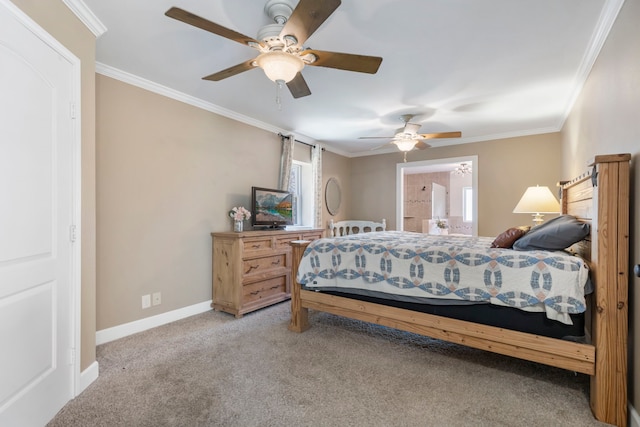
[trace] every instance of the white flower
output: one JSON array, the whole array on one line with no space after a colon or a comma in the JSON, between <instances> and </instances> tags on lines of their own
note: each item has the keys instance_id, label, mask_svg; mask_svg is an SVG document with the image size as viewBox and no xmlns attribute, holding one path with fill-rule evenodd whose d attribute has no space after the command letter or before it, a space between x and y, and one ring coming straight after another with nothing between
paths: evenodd
<instances>
[{"instance_id":1,"label":"white flower","mask_svg":"<svg viewBox=\"0 0 640 427\"><path fill-rule=\"evenodd\" d=\"M251 212L244 208L245 207L239 206L241 207L233 207L229 213L229 216L235 220L235 221L239 221L248 220L251 216Z\"/></svg>"}]
</instances>

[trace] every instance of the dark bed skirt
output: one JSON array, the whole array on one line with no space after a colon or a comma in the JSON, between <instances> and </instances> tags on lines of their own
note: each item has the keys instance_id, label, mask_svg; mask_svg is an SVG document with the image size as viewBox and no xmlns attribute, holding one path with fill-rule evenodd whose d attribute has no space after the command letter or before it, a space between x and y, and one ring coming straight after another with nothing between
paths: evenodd
<instances>
[{"instance_id":1,"label":"dark bed skirt","mask_svg":"<svg viewBox=\"0 0 640 427\"><path fill-rule=\"evenodd\" d=\"M569 325L547 318L545 312L528 312L518 309L490 304L450 305L436 305L398 301L361 295L332 291L323 291L323 293L405 309L461 320L553 338L558 338L584 342L585 320L584 313L570 315L574 325Z\"/></svg>"}]
</instances>

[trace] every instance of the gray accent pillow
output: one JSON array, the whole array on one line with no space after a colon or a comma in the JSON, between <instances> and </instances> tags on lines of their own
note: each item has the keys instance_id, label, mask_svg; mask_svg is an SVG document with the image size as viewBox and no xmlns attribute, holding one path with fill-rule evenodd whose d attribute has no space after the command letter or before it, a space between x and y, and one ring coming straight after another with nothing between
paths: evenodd
<instances>
[{"instance_id":1,"label":"gray accent pillow","mask_svg":"<svg viewBox=\"0 0 640 427\"><path fill-rule=\"evenodd\" d=\"M572 215L561 215L533 228L526 234L522 237L514 242L513 249L521 251L532 250L564 250L589 235L590 229L589 224L580 221Z\"/></svg>"}]
</instances>

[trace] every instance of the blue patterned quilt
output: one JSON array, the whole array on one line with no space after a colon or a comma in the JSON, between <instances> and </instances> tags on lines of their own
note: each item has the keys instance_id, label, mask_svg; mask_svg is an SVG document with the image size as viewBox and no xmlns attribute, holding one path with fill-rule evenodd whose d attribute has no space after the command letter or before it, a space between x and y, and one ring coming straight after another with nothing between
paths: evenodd
<instances>
[{"instance_id":1,"label":"blue patterned quilt","mask_svg":"<svg viewBox=\"0 0 640 427\"><path fill-rule=\"evenodd\" d=\"M517 251L508 249L490 248L493 237L435 236L411 232L385 231L314 240L307 248L300 264L297 278L307 289L328 288L346 291L353 289L378 293L460 301L483 302L518 308L527 311L546 312L547 317L572 325L569 314L585 312L584 289L588 279L588 267L582 259L562 251Z\"/></svg>"}]
</instances>

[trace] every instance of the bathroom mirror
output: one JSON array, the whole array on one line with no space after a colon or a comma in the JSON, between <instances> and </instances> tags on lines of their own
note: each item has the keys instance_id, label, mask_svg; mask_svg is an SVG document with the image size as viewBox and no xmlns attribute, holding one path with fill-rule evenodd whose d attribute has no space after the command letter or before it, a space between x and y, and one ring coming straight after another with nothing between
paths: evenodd
<instances>
[{"instance_id":1,"label":"bathroom mirror","mask_svg":"<svg viewBox=\"0 0 640 427\"><path fill-rule=\"evenodd\" d=\"M325 200L327 209L329 213L333 216L337 215L339 211L340 206L341 202L341 190L338 182L334 177L328 179L325 189Z\"/></svg>"}]
</instances>

